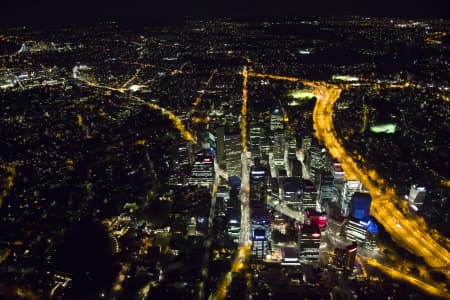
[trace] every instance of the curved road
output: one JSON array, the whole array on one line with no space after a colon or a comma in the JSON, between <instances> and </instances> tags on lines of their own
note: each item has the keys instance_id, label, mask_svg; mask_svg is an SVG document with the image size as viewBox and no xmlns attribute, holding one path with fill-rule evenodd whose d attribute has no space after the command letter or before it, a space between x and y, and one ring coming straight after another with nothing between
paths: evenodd
<instances>
[{"instance_id":1,"label":"curved road","mask_svg":"<svg viewBox=\"0 0 450 300\"><path fill-rule=\"evenodd\" d=\"M341 89L336 86L310 83L310 82L305 83L314 88L317 99L313 114L315 136L324 143L331 155L342 163L342 166L346 173L350 173L360 180L369 191L372 197L371 214L384 226L396 243L404 247L413 253L424 258L427 264L434 268L438 268L449 269L450 255L448 251L448 240L435 234L434 238L429 234L430 230L420 217L414 218L405 216L397 207L394 203L401 203L404 201L395 195L395 191L391 188L386 188L383 180L378 175L375 170L364 170L358 167L357 163L347 154L336 135L333 122L333 104L340 97ZM435 239L445 241L445 247L436 242Z\"/></svg>"}]
</instances>

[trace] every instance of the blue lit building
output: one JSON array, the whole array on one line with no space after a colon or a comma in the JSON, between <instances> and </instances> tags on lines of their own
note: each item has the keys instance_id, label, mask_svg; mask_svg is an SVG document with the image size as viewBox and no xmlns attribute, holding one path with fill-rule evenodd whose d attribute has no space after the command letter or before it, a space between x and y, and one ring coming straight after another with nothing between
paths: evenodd
<instances>
[{"instance_id":1,"label":"blue lit building","mask_svg":"<svg viewBox=\"0 0 450 300\"><path fill-rule=\"evenodd\" d=\"M351 199L351 216L356 219L361 220L365 218L369 217L370 213L371 198L370 194L366 193L365 193L358 192L354 193Z\"/></svg>"},{"instance_id":2,"label":"blue lit building","mask_svg":"<svg viewBox=\"0 0 450 300\"><path fill-rule=\"evenodd\" d=\"M376 237L378 232L378 228L375 222L370 216L361 219L350 218L345 225L345 229L344 233L345 237L349 240L358 242L358 244L368 249L376 249Z\"/></svg>"}]
</instances>

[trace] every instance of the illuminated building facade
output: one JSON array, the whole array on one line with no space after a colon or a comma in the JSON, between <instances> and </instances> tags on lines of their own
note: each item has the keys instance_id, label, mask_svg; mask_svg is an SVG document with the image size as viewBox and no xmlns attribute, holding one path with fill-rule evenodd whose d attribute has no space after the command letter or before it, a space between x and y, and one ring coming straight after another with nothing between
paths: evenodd
<instances>
[{"instance_id":1,"label":"illuminated building facade","mask_svg":"<svg viewBox=\"0 0 450 300\"><path fill-rule=\"evenodd\" d=\"M265 257L270 254L270 245L269 241L265 240L262 239L262 236L256 235L254 240L253 238L251 253L252 257L260 259L266 258Z\"/></svg>"},{"instance_id":2,"label":"illuminated building facade","mask_svg":"<svg viewBox=\"0 0 450 300\"><path fill-rule=\"evenodd\" d=\"M241 221L241 205L240 201L238 197L239 191L236 189L231 189L229 194L230 196L227 202L227 216L228 220L227 227L227 231L228 235L232 238L235 243L238 243L239 241Z\"/></svg>"},{"instance_id":3,"label":"illuminated building facade","mask_svg":"<svg viewBox=\"0 0 450 300\"><path fill-rule=\"evenodd\" d=\"M265 181L266 178L268 174L268 170L266 166L260 164L258 160L256 160L254 166L251 167L250 174L250 183L252 184L256 184L260 182L261 181Z\"/></svg>"},{"instance_id":4,"label":"illuminated building facade","mask_svg":"<svg viewBox=\"0 0 450 300\"><path fill-rule=\"evenodd\" d=\"M253 153L257 149L259 149L260 145L260 141L263 135L262 128L258 126L251 126L249 132L249 138L250 146L249 144L250 151Z\"/></svg>"},{"instance_id":5,"label":"illuminated building facade","mask_svg":"<svg viewBox=\"0 0 450 300\"><path fill-rule=\"evenodd\" d=\"M291 208L295 209L296 210L301 210L302 206L302 189L300 181L296 180L292 178L287 178L283 183L283 199L285 204Z\"/></svg>"},{"instance_id":6,"label":"illuminated building facade","mask_svg":"<svg viewBox=\"0 0 450 300\"><path fill-rule=\"evenodd\" d=\"M214 157L210 155L200 152L197 156L192 167L191 174L188 180L188 184L197 185L208 186L212 184L214 179Z\"/></svg>"},{"instance_id":7,"label":"illuminated building facade","mask_svg":"<svg viewBox=\"0 0 450 300\"><path fill-rule=\"evenodd\" d=\"M362 187L362 183L360 181L356 180L349 180L344 183L344 185L342 191L340 207L341 206L342 215L347 216L348 216L350 207L351 197L352 197L354 193L361 191Z\"/></svg>"},{"instance_id":8,"label":"illuminated building facade","mask_svg":"<svg viewBox=\"0 0 450 300\"><path fill-rule=\"evenodd\" d=\"M279 204L280 197L279 184L277 178L273 177L270 177L268 181L267 190L267 196L271 198L272 202L275 204Z\"/></svg>"},{"instance_id":9,"label":"illuminated building facade","mask_svg":"<svg viewBox=\"0 0 450 300\"><path fill-rule=\"evenodd\" d=\"M333 265L338 268L341 269L353 270L355 262L357 251L357 244L358 243L354 242L352 244L342 248L337 247L334 251L333 261Z\"/></svg>"},{"instance_id":10,"label":"illuminated building facade","mask_svg":"<svg viewBox=\"0 0 450 300\"><path fill-rule=\"evenodd\" d=\"M416 185L412 185L410 189L409 196L407 197L410 204L413 209L418 210L419 207L421 207L425 199L426 195L426 190L424 187L420 187Z\"/></svg>"},{"instance_id":11,"label":"illuminated building facade","mask_svg":"<svg viewBox=\"0 0 450 300\"><path fill-rule=\"evenodd\" d=\"M303 192L302 203L302 207L304 210L309 209L315 210L317 206L316 202L317 194L317 190L315 185L311 180L303 179Z\"/></svg>"},{"instance_id":12,"label":"illuminated building facade","mask_svg":"<svg viewBox=\"0 0 450 300\"><path fill-rule=\"evenodd\" d=\"M349 240L355 241L361 244L364 244L366 240L368 234L367 230L365 226L362 222L361 220L352 219L348 219L346 224L344 233L345 237Z\"/></svg>"},{"instance_id":13,"label":"illuminated building facade","mask_svg":"<svg viewBox=\"0 0 450 300\"><path fill-rule=\"evenodd\" d=\"M288 141L288 158L291 159L296 159L297 146L297 142L296 138L292 137L290 137Z\"/></svg>"},{"instance_id":14,"label":"illuminated building facade","mask_svg":"<svg viewBox=\"0 0 450 300\"><path fill-rule=\"evenodd\" d=\"M312 137L306 136L302 138L301 147L301 149L303 153L307 153L307 152L311 146L312 139L310 138Z\"/></svg>"},{"instance_id":15,"label":"illuminated building facade","mask_svg":"<svg viewBox=\"0 0 450 300\"><path fill-rule=\"evenodd\" d=\"M285 136L283 132L279 132L274 134L273 153L273 161L276 166L280 166L285 167L285 151L286 147L285 142Z\"/></svg>"},{"instance_id":16,"label":"illuminated building facade","mask_svg":"<svg viewBox=\"0 0 450 300\"><path fill-rule=\"evenodd\" d=\"M255 159L255 162L250 171L250 201L253 203L266 203L267 191L267 178L269 171L265 165L260 164L259 159Z\"/></svg>"},{"instance_id":17,"label":"illuminated building facade","mask_svg":"<svg viewBox=\"0 0 450 300\"><path fill-rule=\"evenodd\" d=\"M283 115L281 110L277 108L273 110L270 116L270 129L272 132L281 131L284 129Z\"/></svg>"},{"instance_id":18,"label":"illuminated building facade","mask_svg":"<svg viewBox=\"0 0 450 300\"><path fill-rule=\"evenodd\" d=\"M299 239L298 243L299 249L299 254L300 260L305 261L314 262L318 260L319 256L319 250L321 238L321 233L319 227L316 225L302 225L299 234Z\"/></svg>"},{"instance_id":19,"label":"illuminated building facade","mask_svg":"<svg viewBox=\"0 0 450 300\"><path fill-rule=\"evenodd\" d=\"M334 178L331 172L322 172L320 178L319 199L320 204L322 209L323 212L326 205L327 206L333 199Z\"/></svg>"},{"instance_id":20,"label":"illuminated building facade","mask_svg":"<svg viewBox=\"0 0 450 300\"><path fill-rule=\"evenodd\" d=\"M370 217L362 219L348 219L346 225L345 223L344 235L348 240L355 241L360 245L368 249L376 249L377 245L376 244L376 237L378 232L378 228L374 220Z\"/></svg>"},{"instance_id":21,"label":"illuminated building facade","mask_svg":"<svg viewBox=\"0 0 450 300\"><path fill-rule=\"evenodd\" d=\"M332 170L333 174L334 184L339 185L343 184L344 183L345 173L340 163L336 162L333 165Z\"/></svg>"},{"instance_id":22,"label":"illuminated building facade","mask_svg":"<svg viewBox=\"0 0 450 300\"><path fill-rule=\"evenodd\" d=\"M216 128L216 157L217 161L219 164L223 162L224 158L224 146L225 140L224 127L222 126Z\"/></svg>"},{"instance_id":23,"label":"illuminated building facade","mask_svg":"<svg viewBox=\"0 0 450 300\"><path fill-rule=\"evenodd\" d=\"M327 224L327 214L325 213L316 212L315 210L310 209L306 209L305 211L305 215L307 218L306 222L310 225L316 225L318 226L320 230L324 230L326 228Z\"/></svg>"},{"instance_id":24,"label":"illuminated building facade","mask_svg":"<svg viewBox=\"0 0 450 300\"><path fill-rule=\"evenodd\" d=\"M307 154L306 158L307 156L306 164L310 172L311 178L311 180L315 181L316 177L316 173L318 173L323 163L322 160L322 155L321 148L315 145L311 145Z\"/></svg>"},{"instance_id":25,"label":"illuminated building facade","mask_svg":"<svg viewBox=\"0 0 450 300\"><path fill-rule=\"evenodd\" d=\"M361 220L367 218L370 214L371 198L370 194L366 193L357 192L352 195L351 200L351 210L350 214L353 218Z\"/></svg>"},{"instance_id":26,"label":"illuminated building facade","mask_svg":"<svg viewBox=\"0 0 450 300\"><path fill-rule=\"evenodd\" d=\"M282 259L282 265L291 265L295 266L296 265L300 265L299 259L299 255L297 249L292 247L285 247L281 249Z\"/></svg>"},{"instance_id":27,"label":"illuminated building facade","mask_svg":"<svg viewBox=\"0 0 450 300\"><path fill-rule=\"evenodd\" d=\"M226 167L227 172L229 176L241 176L241 152L242 148L241 141L241 136L238 134L232 134L230 135L225 135L225 143L224 147Z\"/></svg>"},{"instance_id":28,"label":"illuminated building facade","mask_svg":"<svg viewBox=\"0 0 450 300\"><path fill-rule=\"evenodd\" d=\"M168 184L173 186L178 185L182 185L187 183L187 175L189 174L190 164L194 161L193 157L194 157L192 149L192 143L179 143L176 154L176 160L174 160L173 172L168 179Z\"/></svg>"}]
</instances>

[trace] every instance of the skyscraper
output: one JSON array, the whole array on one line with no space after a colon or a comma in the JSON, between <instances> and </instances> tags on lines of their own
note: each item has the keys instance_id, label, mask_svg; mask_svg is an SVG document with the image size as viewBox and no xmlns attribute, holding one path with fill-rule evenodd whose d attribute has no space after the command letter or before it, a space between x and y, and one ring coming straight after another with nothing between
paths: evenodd
<instances>
[{"instance_id":1,"label":"skyscraper","mask_svg":"<svg viewBox=\"0 0 450 300\"><path fill-rule=\"evenodd\" d=\"M216 128L216 137L217 135L216 142L216 157L217 161L219 164L223 162L224 158L224 144L225 140L224 131L224 127L222 126Z\"/></svg>"},{"instance_id":2,"label":"skyscraper","mask_svg":"<svg viewBox=\"0 0 450 300\"><path fill-rule=\"evenodd\" d=\"M339 185L343 184L344 182L345 173L343 169L342 168L341 163L337 162L334 162L332 169L333 172L334 184Z\"/></svg>"},{"instance_id":3,"label":"skyscraper","mask_svg":"<svg viewBox=\"0 0 450 300\"><path fill-rule=\"evenodd\" d=\"M311 209L315 210L317 205L316 203L317 191L315 184L311 181L306 179L303 179L303 189L302 208L305 209Z\"/></svg>"},{"instance_id":4,"label":"skyscraper","mask_svg":"<svg viewBox=\"0 0 450 300\"><path fill-rule=\"evenodd\" d=\"M250 127L249 134L249 141L250 145L249 146L250 150L252 153L257 149L260 147L260 141L263 135L262 128L256 124L252 124L254 125Z\"/></svg>"},{"instance_id":5,"label":"skyscraper","mask_svg":"<svg viewBox=\"0 0 450 300\"><path fill-rule=\"evenodd\" d=\"M283 116L282 112L279 108L275 108L271 113L270 118L270 129L272 132L281 131L284 129Z\"/></svg>"},{"instance_id":6,"label":"skyscraper","mask_svg":"<svg viewBox=\"0 0 450 300\"><path fill-rule=\"evenodd\" d=\"M377 247L376 242L376 238L378 231L377 226L371 217L368 217L364 219L356 219L352 218L348 219L345 225L344 234L347 239L353 241L357 241L359 245L360 245L368 249L374 249Z\"/></svg>"},{"instance_id":7,"label":"skyscraper","mask_svg":"<svg viewBox=\"0 0 450 300\"><path fill-rule=\"evenodd\" d=\"M362 184L360 181L356 180L349 180L344 183L344 186L342 190L341 201L340 205L341 207L341 211L343 216L348 216L349 212L350 205L351 199L354 193L359 192L362 188Z\"/></svg>"},{"instance_id":8,"label":"skyscraper","mask_svg":"<svg viewBox=\"0 0 450 300\"><path fill-rule=\"evenodd\" d=\"M302 225L299 234L299 255L301 260L304 261L314 262L318 260L319 256L319 251L321 236L320 228L316 225Z\"/></svg>"},{"instance_id":9,"label":"skyscraper","mask_svg":"<svg viewBox=\"0 0 450 300\"><path fill-rule=\"evenodd\" d=\"M323 212L325 208L333 199L333 194L334 180L333 176L331 172L322 172L320 178L319 199L322 209Z\"/></svg>"},{"instance_id":10,"label":"skyscraper","mask_svg":"<svg viewBox=\"0 0 450 300\"><path fill-rule=\"evenodd\" d=\"M276 166L281 166L285 167L285 153L286 147L285 140L285 136L283 132L278 132L274 134L273 153L273 161Z\"/></svg>"},{"instance_id":11,"label":"skyscraper","mask_svg":"<svg viewBox=\"0 0 450 300\"><path fill-rule=\"evenodd\" d=\"M411 204L412 205L416 205L414 206L419 207L423 204L426 194L426 190L424 187L420 187L416 185L412 185L409 193L408 199Z\"/></svg>"},{"instance_id":12,"label":"skyscraper","mask_svg":"<svg viewBox=\"0 0 450 300\"><path fill-rule=\"evenodd\" d=\"M302 182L297 179L293 178L286 178L284 181L282 186L283 190L283 199L285 204L289 206L289 207L297 210L301 210L302 204L302 188L301 183Z\"/></svg>"},{"instance_id":13,"label":"skyscraper","mask_svg":"<svg viewBox=\"0 0 450 300\"><path fill-rule=\"evenodd\" d=\"M318 182L320 171L324 169L325 167L325 159L324 155L325 153L324 148L318 145L311 145L309 149L307 157L306 164L309 167L311 178L314 182Z\"/></svg>"},{"instance_id":14,"label":"skyscraper","mask_svg":"<svg viewBox=\"0 0 450 300\"><path fill-rule=\"evenodd\" d=\"M360 220L367 218L370 214L371 198L370 194L366 193L357 192L352 195L351 200L351 213L350 213L353 218Z\"/></svg>"},{"instance_id":15,"label":"skyscraper","mask_svg":"<svg viewBox=\"0 0 450 300\"><path fill-rule=\"evenodd\" d=\"M229 135L225 135L225 143L224 148L226 165L226 169L230 177L235 175L241 177L241 153L242 147L241 142L241 138L240 134L231 134Z\"/></svg>"},{"instance_id":16,"label":"skyscraper","mask_svg":"<svg viewBox=\"0 0 450 300\"><path fill-rule=\"evenodd\" d=\"M289 137L288 141L288 157L291 159L296 159L297 146L297 142L296 138L292 137Z\"/></svg>"},{"instance_id":17,"label":"skyscraper","mask_svg":"<svg viewBox=\"0 0 450 300\"><path fill-rule=\"evenodd\" d=\"M354 219L348 219L346 224L345 227L344 234L347 239L352 241L356 241L361 244L365 244L368 233L366 227L366 226L363 221Z\"/></svg>"},{"instance_id":18,"label":"skyscraper","mask_svg":"<svg viewBox=\"0 0 450 300\"><path fill-rule=\"evenodd\" d=\"M352 270L353 269L356 257L357 249L357 244L358 243L354 242L353 243L347 246L342 248L336 247L334 251L333 261L333 265L334 265L338 268L344 268L348 270Z\"/></svg>"},{"instance_id":19,"label":"skyscraper","mask_svg":"<svg viewBox=\"0 0 450 300\"><path fill-rule=\"evenodd\" d=\"M188 180L188 184L208 186L213 183L214 177L214 157L203 152L199 152L196 158L191 170L191 174Z\"/></svg>"}]
</instances>

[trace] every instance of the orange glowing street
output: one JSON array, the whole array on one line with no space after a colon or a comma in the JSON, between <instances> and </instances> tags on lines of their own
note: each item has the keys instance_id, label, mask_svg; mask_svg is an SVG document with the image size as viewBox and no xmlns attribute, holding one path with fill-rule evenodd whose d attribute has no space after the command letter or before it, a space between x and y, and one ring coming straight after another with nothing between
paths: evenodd
<instances>
[{"instance_id":1,"label":"orange glowing street","mask_svg":"<svg viewBox=\"0 0 450 300\"><path fill-rule=\"evenodd\" d=\"M429 294L435 296L441 297L447 300L450 296L450 292L445 289L441 286L437 286L423 281L413 276L406 274L405 273L390 267L384 265L376 261L375 259L369 258L366 262L371 266L375 267L383 272L387 275L397 280L405 281L414 286L425 291Z\"/></svg>"},{"instance_id":2,"label":"orange glowing street","mask_svg":"<svg viewBox=\"0 0 450 300\"><path fill-rule=\"evenodd\" d=\"M0 299L182 300L301 299L450 299L450 165L448 146L450 111L450 24L444 8L431 4L345 2L247 3L240 1L190 3L170 1L114 4L91 1L89 7L76 1L68 5L29 5L16 1L4 2L0 41Z\"/></svg>"},{"instance_id":3,"label":"orange glowing street","mask_svg":"<svg viewBox=\"0 0 450 300\"><path fill-rule=\"evenodd\" d=\"M322 82L315 82L303 80L299 78L268 74L249 72L248 75L261 78L268 78L276 80L301 81L304 85L314 89L317 99L313 114L315 136L324 143L331 155L341 162L347 178L359 179L369 191L373 199L371 213L386 229L398 244L423 257L430 266L436 268L449 268L450 256L448 250L450 243L448 239L440 235L435 231L431 231L420 217L406 217L403 212L398 209L396 205L400 205L403 200L396 196L393 189L385 186L384 180L380 178L375 170L364 170L348 155L336 136L333 121L333 105L338 99L342 90L340 87ZM395 85L404 88L410 84Z\"/></svg>"},{"instance_id":4,"label":"orange glowing street","mask_svg":"<svg viewBox=\"0 0 450 300\"><path fill-rule=\"evenodd\" d=\"M360 180L369 191L373 200L371 208L371 213L386 229L397 243L412 252L423 257L427 263L432 267L439 268L448 268L450 260L450 256L448 250L449 243L447 239L436 233L430 235L431 231L420 217L413 218L405 216L397 207L403 200L396 196L393 189L385 186L383 179L380 178L375 170L364 170L358 166L354 160L348 155L336 136L333 123L333 105L340 95L341 89L336 86L329 85L328 87L322 86L316 86L315 92L317 97L317 100L313 115L315 134L318 139L323 142L332 156L340 161L344 170L349 173L354 174L357 179ZM437 241L443 243L442 247Z\"/></svg>"},{"instance_id":5,"label":"orange glowing street","mask_svg":"<svg viewBox=\"0 0 450 300\"><path fill-rule=\"evenodd\" d=\"M248 90L247 92L248 75L247 66L244 66L242 73L243 79L242 101L241 116L241 128L242 148L242 152L246 153L247 151L247 122L246 118L247 114L247 110Z\"/></svg>"},{"instance_id":6,"label":"orange glowing street","mask_svg":"<svg viewBox=\"0 0 450 300\"><path fill-rule=\"evenodd\" d=\"M231 270L223 276L217 287L215 292L210 295L209 300L220 300L225 299L227 293L227 289L231 283L233 273L239 272L246 267L245 262L248 258L250 254L250 245L240 245L238 249L234 259L231 266Z\"/></svg>"}]
</instances>

